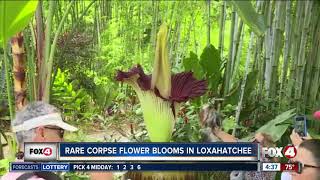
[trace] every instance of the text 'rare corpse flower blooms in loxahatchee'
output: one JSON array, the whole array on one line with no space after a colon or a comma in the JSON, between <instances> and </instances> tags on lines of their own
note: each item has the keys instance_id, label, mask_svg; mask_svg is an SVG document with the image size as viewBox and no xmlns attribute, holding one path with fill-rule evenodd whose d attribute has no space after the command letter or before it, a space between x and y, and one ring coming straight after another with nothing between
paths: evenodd
<instances>
[{"instance_id":1,"label":"text 'rare corpse flower blooms in loxahatchee'","mask_svg":"<svg viewBox=\"0 0 320 180\"><path fill-rule=\"evenodd\" d=\"M127 83L132 86L137 94L140 101L147 130L151 141L154 142L166 142L170 141L175 122L175 118L179 109L179 104L186 101L191 98L198 97L206 93L207 88L207 84L205 80L198 80L194 78L192 72L184 72L173 75L171 73L171 66L168 58L167 41L167 29L166 25L162 25L158 33L153 71L152 75L146 75L139 64L128 71L129 72L117 71L116 80Z\"/></svg>"}]
</instances>

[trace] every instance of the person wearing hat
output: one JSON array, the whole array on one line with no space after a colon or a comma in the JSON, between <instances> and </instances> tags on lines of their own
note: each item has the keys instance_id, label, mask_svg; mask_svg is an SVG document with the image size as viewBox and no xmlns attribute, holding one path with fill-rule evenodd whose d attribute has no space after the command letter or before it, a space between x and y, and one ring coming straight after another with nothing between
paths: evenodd
<instances>
[{"instance_id":1,"label":"person wearing hat","mask_svg":"<svg viewBox=\"0 0 320 180\"><path fill-rule=\"evenodd\" d=\"M79 129L64 122L58 109L52 105L40 101L36 101L28 104L23 110L17 113L15 119L12 120L12 131L16 133L16 136L18 144L17 162L23 161L23 151L25 142L63 142L64 131L69 131L73 132ZM10 172L1 177L1 180L26 179L59 179L59 176L52 173L42 172L33 172L29 173L21 172ZM103 174L99 173L99 177L105 176L104 180L105 179L112 179L112 173L107 173ZM93 173L92 172L92 177L98 176Z\"/></svg>"}]
</instances>

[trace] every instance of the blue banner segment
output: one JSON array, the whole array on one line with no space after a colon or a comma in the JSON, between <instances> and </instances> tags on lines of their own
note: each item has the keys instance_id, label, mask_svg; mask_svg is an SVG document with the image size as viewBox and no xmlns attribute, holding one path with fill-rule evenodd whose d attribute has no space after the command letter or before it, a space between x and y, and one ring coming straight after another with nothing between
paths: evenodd
<instances>
[{"instance_id":1,"label":"blue banner segment","mask_svg":"<svg viewBox=\"0 0 320 180\"><path fill-rule=\"evenodd\" d=\"M10 171L62 171L66 172L75 171L231 171L235 170L242 171L258 171L258 163L248 162L199 162L177 163L171 163L161 162L157 163L153 162L154 163L10 163Z\"/></svg>"},{"instance_id":2,"label":"blue banner segment","mask_svg":"<svg viewBox=\"0 0 320 180\"><path fill-rule=\"evenodd\" d=\"M41 171L69 171L70 169L70 164L68 163L41 163Z\"/></svg>"},{"instance_id":3,"label":"blue banner segment","mask_svg":"<svg viewBox=\"0 0 320 180\"><path fill-rule=\"evenodd\" d=\"M258 157L258 144L254 143L59 143L59 157L102 157L100 156L109 157L126 157L140 156L147 157L145 156L156 157L173 157L177 156L194 157L225 157L229 156L234 157Z\"/></svg>"},{"instance_id":4,"label":"blue banner segment","mask_svg":"<svg viewBox=\"0 0 320 180\"><path fill-rule=\"evenodd\" d=\"M17 162L13 162L11 163L10 164L10 171L37 171L41 170L40 164L34 163L29 163Z\"/></svg>"},{"instance_id":5,"label":"blue banner segment","mask_svg":"<svg viewBox=\"0 0 320 180\"><path fill-rule=\"evenodd\" d=\"M83 164L75 163L70 163L70 171L231 171L235 170L244 171L258 171L258 163L241 162L223 163L224 162L206 163L199 163L193 162L195 163L108 163L110 164L102 163L97 164L81 163Z\"/></svg>"}]
</instances>

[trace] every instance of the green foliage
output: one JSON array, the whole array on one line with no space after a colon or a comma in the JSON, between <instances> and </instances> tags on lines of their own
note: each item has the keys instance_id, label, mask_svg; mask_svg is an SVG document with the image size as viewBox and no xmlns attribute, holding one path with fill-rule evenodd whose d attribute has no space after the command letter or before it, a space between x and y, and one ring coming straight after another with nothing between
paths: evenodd
<instances>
[{"instance_id":1,"label":"green foliage","mask_svg":"<svg viewBox=\"0 0 320 180\"><path fill-rule=\"evenodd\" d=\"M2 175L6 174L9 170L9 161L10 163L9 159L5 158L6 159L1 159L0 162L0 175Z\"/></svg>"},{"instance_id":2,"label":"green foliage","mask_svg":"<svg viewBox=\"0 0 320 180\"><path fill-rule=\"evenodd\" d=\"M90 95L83 89L81 88L77 90L73 87L72 83L69 83L68 74L67 72L62 72L59 68L53 85L52 94L52 104L53 104L57 106L61 109L62 109L65 116L73 117L73 118L77 120L81 120L81 118L90 118L94 113L95 109L92 103L92 99Z\"/></svg>"},{"instance_id":3,"label":"green foliage","mask_svg":"<svg viewBox=\"0 0 320 180\"><path fill-rule=\"evenodd\" d=\"M250 96L253 91L255 87L257 82L258 72L259 71L253 71L248 74L246 83L244 93L244 102L248 101L250 97ZM235 87L232 88L231 93L230 93L227 95L224 103L233 105L237 104L238 101L240 96L241 86L240 87L241 82L240 80L240 82L235 84Z\"/></svg>"},{"instance_id":4,"label":"green foliage","mask_svg":"<svg viewBox=\"0 0 320 180\"><path fill-rule=\"evenodd\" d=\"M220 78L221 78L220 71L221 62L220 55L219 51L212 45L210 45L204 49L200 57L200 63L202 67L204 70L206 77L209 82L209 87L214 91L216 91L218 87Z\"/></svg>"},{"instance_id":5,"label":"green foliage","mask_svg":"<svg viewBox=\"0 0 320 180\"><path fill-rule=\"evenodd\" d=\"M186 105L186 114L184 114L176 119L175 127L175 131L174 131L172 136L171 141L176 142L200 142L201 136L200 132L200 128L198 110L199 109L194 106L190 105Z\"/></svg>"},{"instance_id":6,"label":"green foliage","mask_svg":"<svg viewBox=\"0 0 320 180\"><path fill-rule=\"evenodd\" d=\"M229 2L235 7L235 8L243 21L258 35L263 35L267 28L265 17L262 15L257 13L253 7L250 1L243 1L233 0Z\"/></svg>"},{"instance_id":7,"label":"green foliage","mask_svg":"<svg viewBox=\"0 0 320 180\"><path fill-rule=\"evenodd\" d=\"M189 57L188 57L183 60L183 64L185 71L192 71L194 73L195 77L199 79L202 78L203 74L203 70L200 64L199 65L199 60L197 55L193 52L191 50Z\"/></svg>"},{"instance_id":8,"label":"green foliage","mask_svg":"<svg viewBox=\"0 0 320 180\"><path fill-rule=\"evenodd\" d=\"M231 130L235 127L235 117L233 116L231 116L227 118L222 121L222 125L223 129L225 132L229 132Z\"/></svg>"},{"instance_id":9,"label":"green foliage","mask_svg":"<svg viewBox=\"0 0 320 180\"><path fill-rule=\"evenodd\" d=\"M202 67L207 75L207 76L216 75L220 73L220 56L219 51L212 45L210 45L204 49L200 57L200 63Z\"/></svg>"},{"instance_id":10,"label":"green foliage","mask_svg":"<svg viewBox=\"0 0 320 180\"><path fill-rule=\"evenodd\" d=\"M16 33L20 31L28 24L36 9L38 2L39 1L35 1L31 0L29 1L1 1L0 4L0 43L6 43L7 40Z\"/></svg>"},{"instance_id":11,"label":"green foliage","mask_svg":"<svg viewBox=\"0 0 320 180\"><path fill-rule=\"evenodd\" d=\"M284 112L277 116L272 120L258 129L257 132L262 132L268 134L272 137L274 142L278 141L290 126L291 121L290 120L295 114L295 109L292 109L285 112Z\"/></svg>"},{"instance_id":12,"label":"green foliage","mask_svg":"<svg viewBox=\"0 0 320 180\"><path fill-rule=\"evenodd\" d=\"M9 154L6 154L6 158L0 160L0 175L3 175L8 172L10 163L8 162L11 162L15 160L16 156L15 156L18 149L17 148L17 144L14 136L8 134L7 136L6 134L6 139L8 144L9 150L8 149Z\"/></svg>"},{"instance_id":13,"label":"green foliage","mask_svg":"<svg viewBox=\"0 0 320 180\"><path fill-rule=\"evenodd\" d=\"M207 46L209 47L204 48L199 60L197 56L194 52L190 52L190 56L184 59L183 60L183 65L185 70L194 72L195 76L200 79L204 78L208 81L208 85L209 87L212 91L216 91L220 82L221 76L221 61L219 51L212 45Z\"/></svg>"}]
</instances>

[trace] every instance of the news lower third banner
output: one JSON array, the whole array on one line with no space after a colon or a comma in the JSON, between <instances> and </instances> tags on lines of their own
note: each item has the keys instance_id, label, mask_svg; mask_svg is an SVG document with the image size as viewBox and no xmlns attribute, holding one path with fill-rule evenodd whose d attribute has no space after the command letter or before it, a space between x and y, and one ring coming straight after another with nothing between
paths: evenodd
<instances>
[{"instance_id":1,"label":"news lower third banner","mask_svg":"<svg viewBox=\"0 0 320 180\"><path fill-rule=\"evenodd\" d=\"M259 144L253 143L66 143L25 143L24 152L25 153L24 160L27 161L101 161L118 161L133 162L140 161L138 162L147 161L177 161L181 162L200 161L249 161L254 162L259 161Z\"/></svg>"},{"instance_id":2,"label":"news lower third banner","mask_svg":"<svg viewBox=\"0 0 320 180\"><path fill-rule=\"evenodd\" d=\"M55 172L60 171L64 172L83 171L231 171L235 170L244 171L256 171L260 169L259 163L255 162L210 162L190 163L192 162L186 163L154 163L117 163L26 163L17 162L13 163L10 163L10 171L14 172L41 171L53 171Z\"/></svg>"}]
</instances>

